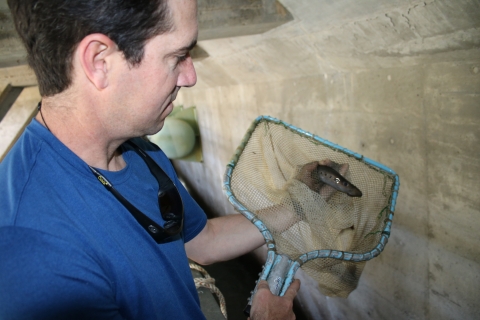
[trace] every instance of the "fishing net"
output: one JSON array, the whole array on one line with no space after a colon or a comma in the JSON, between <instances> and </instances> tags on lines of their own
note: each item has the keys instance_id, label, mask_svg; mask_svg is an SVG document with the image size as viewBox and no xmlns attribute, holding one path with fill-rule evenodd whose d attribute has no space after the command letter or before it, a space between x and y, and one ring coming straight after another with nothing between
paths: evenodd
<instances>
[{"instance_id":1,"label":"fishing net","mask_svg":"<svg viewBox=\"0 0 480 320\"><path fill-rule=\"evenodd\" d=\"M389 169L371 160L274 118L263 116L256 119L248 131L227 169L224 184L230 202L259 228L266 240L270 255L266 264L274 265L279 261L278 256L287 256L291 278L299 266L313 279L317 282L322 293L329 296L346 297L356 288L366 262L381 252L388 238L399 184L397 175ZM352 197L320 181L311 181L315 178L312 170L320 164L330 167L361 191L361 196ZM267 279L272 266L268 266L261 277Z\"/></svg>"}]
</instances>

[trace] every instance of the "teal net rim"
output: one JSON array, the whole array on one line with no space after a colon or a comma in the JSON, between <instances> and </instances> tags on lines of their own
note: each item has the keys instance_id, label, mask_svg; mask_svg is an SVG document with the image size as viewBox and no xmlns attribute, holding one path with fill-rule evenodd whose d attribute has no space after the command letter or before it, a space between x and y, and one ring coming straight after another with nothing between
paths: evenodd
<instances>
[{"instance_id":1,"label":"teal net rim","mask_svg":"<svg viewBox=\"0 0 480 320\"><path fill-rule=\"evenodd\" d=\"M354 157L358 161L363 162L371 168L382 173L390 178L394 181L392 185L392 195L389 201L389 212L385 221L385 226L381 231L381 236L376 247L365 253L356 253L327 249L317 250L311 251L302 255L296 259L296 264L299 266L311 260L319 258L332 258L347 261L357 262L370 260L379 255L383 250L389 238L400 184L399 177L392 169L386 166L355 152L285 122L270 116L263 115L256 118L247 131L235 153L228 165L225 171L223 185L224 191L229 201L234 207L239 212L249 220L257 227L264 237L269 251L276 252L275 242L271 233L261 219L260 219L252 212L246 208L244 204L239 201L231 189L231 179L232 173L250 138L258 125L271 123L283 126L294 133L308 139L315 144L320 144L329 148L335 151L343 153L350 157Z\"/></svg>"}]
</instances>

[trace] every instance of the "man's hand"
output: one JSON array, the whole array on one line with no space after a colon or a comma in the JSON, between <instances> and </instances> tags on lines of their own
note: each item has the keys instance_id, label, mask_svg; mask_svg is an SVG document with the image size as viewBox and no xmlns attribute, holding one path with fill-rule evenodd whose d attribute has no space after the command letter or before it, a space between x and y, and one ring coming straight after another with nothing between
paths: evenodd
<instances>
[{"instance_id":1,"label":"man's hand","mask_svg":"<svg viewBox=\"0 0 480 320\"><path fill-rule=\"evenodd\" d=\"M300 286L300 280L295 279L282 297L273 295L270 290L267 282L262 280L257 287L257 291L254 296L252 306L250 313L250 320L288 320L297 318L293 312L293 301L299 290Z\"/></svg>"},{"instance_id":2,"label":"man's hand","mask_svg":"<svg viewBox=\"0 0 480 320\"><path fill-rule=\"evenodd\" d=\"M270 231L274 231L278 233L285 231L299 221L299 215L293 210L286 206L278 205L276 206L268 207L255 212L260 218L270 229ZM303 183L307 186L314 192L319 194L325 201L329 201L329 200L337 190L330 186L313 177L312 176L312 172L316 169L318 165L332 166L337 165L329 159L325 159L320 161L314 161L303 165L298 173L295 177L295 179ZM348 164L343 164L338 166L338 170L341 175L344 176L348 170L349 166Z\"/></svg>"}]
</instances>

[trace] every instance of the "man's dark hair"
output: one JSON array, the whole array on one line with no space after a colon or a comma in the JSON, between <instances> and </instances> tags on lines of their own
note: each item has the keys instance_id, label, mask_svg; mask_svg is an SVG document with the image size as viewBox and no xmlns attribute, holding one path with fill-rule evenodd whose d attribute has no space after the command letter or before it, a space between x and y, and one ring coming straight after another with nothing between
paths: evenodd
<instances>
[{"instance_id":1,"label":"man's dark hair","mask_svg":"<svg viewBox=\"0 0 480 320\"><path fill-rule=\"evenodd\" d=\"M131 66L137 66L143 59L145 41L173 29L173 21L168 6L168 0L7 0L10 8L16 28L27 50L29 64L33 69L37 77L40 92L42 96L51 96L67 89L71 83L72 63L73 53L81 40L89 34L100 33L105 35L115 42Z\"/></svg>"}]
</instances>

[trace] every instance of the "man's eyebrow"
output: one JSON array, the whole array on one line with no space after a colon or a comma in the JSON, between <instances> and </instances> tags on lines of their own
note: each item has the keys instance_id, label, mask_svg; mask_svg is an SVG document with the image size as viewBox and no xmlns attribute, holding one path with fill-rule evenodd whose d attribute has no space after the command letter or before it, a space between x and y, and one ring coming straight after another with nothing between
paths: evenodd
<instances>
[{"instance_id":1,"label":"man's eyebrow","mask_svg":"<svg viewBox=\"0 0 480 320\"><path fill-rule=\"evenodd\" d=\"M197 43L197 39L194 39L189 45L178 49L173 52L174 55L190 51L195 47Z\"/></svg>"}]
</instances>

